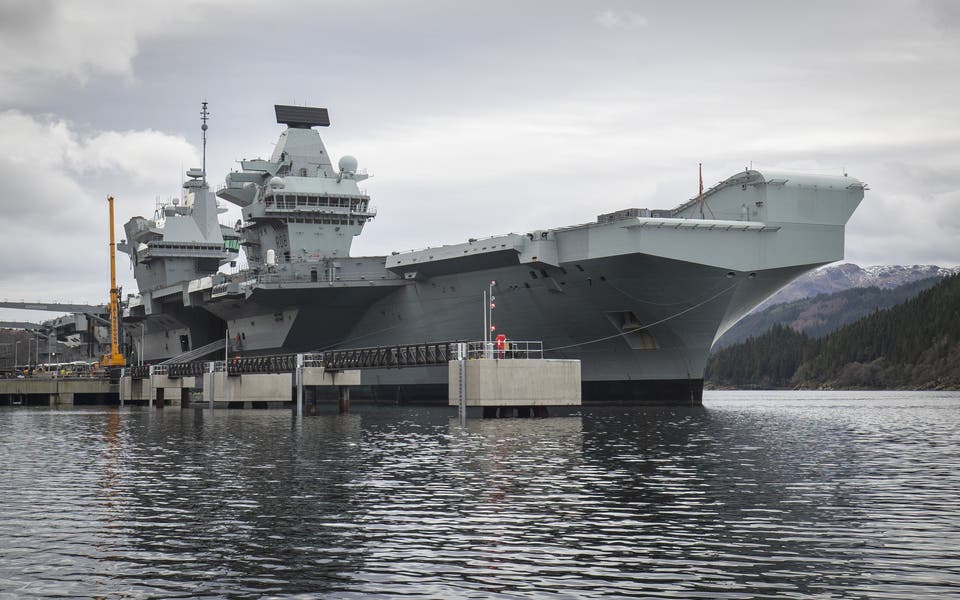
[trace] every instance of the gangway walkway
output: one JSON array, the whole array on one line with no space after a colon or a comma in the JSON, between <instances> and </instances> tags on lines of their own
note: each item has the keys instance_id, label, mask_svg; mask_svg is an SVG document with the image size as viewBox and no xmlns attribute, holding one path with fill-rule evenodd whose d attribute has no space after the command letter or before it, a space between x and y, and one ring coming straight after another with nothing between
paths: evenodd
<instances>
[{"instance_id":1,"label":"gangway walkway","mask_svg":"<svg viewBox=\"0 0 960 600\"><path fill-rule=\"evenodd\" d=\"M193 349L171 358L157 364L164 365L168 365L178 363L189 363L201 357L219 350L225 348L225 339L220 339L200 347Z\"/></svg>"},{"instance_id":2,"label":"gangway walkway","mask_svg":"<svg viewBox=\"0 0 960 600\"><path fill-rule=\"evenodd\" d=\"M298 356L303 356L303 366L319 366L328 371L338 371L358 369L418 367L445 365L456 358L456 347L463 342L452 341L335 350L315 353L236 357L226 361L226 370L229 375L238 375L246 373L294 373L298 366ZM225 341L221 340L161 362L156 365L165 367L164 373L171 377L197 376L209 371L209 362L193 360L223 347ZM150 365L137 365L128 368L126 372L136 379L143 379L150 375Z\"/></svg>"},{"instance_id":3,"label":"gangway walkway","mask_svg":"<svg viewBox=\"0 0 960 600\"><path fill-rule=\"evenodd\" d=\"M454 360L457 344L462 342L449 341L445 342L337 350L322 352L320 361L326 370L416 367L438 365L446 365L450 360Z\"/></svg>"}]
</instances>

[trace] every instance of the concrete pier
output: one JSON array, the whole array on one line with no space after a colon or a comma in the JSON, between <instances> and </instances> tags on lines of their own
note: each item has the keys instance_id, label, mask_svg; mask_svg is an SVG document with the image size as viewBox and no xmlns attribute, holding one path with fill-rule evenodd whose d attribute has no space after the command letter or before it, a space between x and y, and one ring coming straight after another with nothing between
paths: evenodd
<instances>
[{"instance_id":1,"label":"concrete pier","mask_svg":"<svg viewBox=\"0 0 960 600\"><path fill-rule=\"evenodd\" d=\"M361 377L361 370L328 371L321 367L303 367L303 386L356 386L360 385Z\"/></svg>"},{"instance_id":2,"label":"concrete pier","mask_svg":"<svg viewBox=\"0 0 960 600\"><path fill-rule=\"evenodd\" d=\"M521 407L532 414L543 413L533 407L566 406L581 406L581 381L580 360L525 359L521 360L509 359L478 358L450 362L448 368L449 394L449 406L463 405L469 407Z\"/></svg>"},{"instance_id":3,"label":"concrete pier","mask_svg":"<svg viewBox=\"0 0 960 600\"><path fill-rule=\"evenodd\" d=\"M201 394L194 406L212 407L240 407L244 408L292 406L302 415L304 394L313 397L312 389L320 387L332 387L340 389L340 410L349 410L349 385L360 385L360 370L344 370L330 371L318 366L300 367L295 372L265 373L244 373L228 372L223 363L206 363L204 372L194 376L173 376L168 368L162 365L150 368L149 373L138 378L126 373L121 379L119 389L123 402L157 407L172 406L187 407L195 393Z\"/></svg>"},{"instance_id":4,"label":"concrete pier","mask_svg":"<svg viewBox=\"0 0 960 600\"><path fill-rule=\"evenodd\" d=\"M290 391L297 388L296 373L280 373L274 374L258 373L231 375L221 371L203 374L203 405L226 403L243 403L244 407L257 403L288 403L295 400ZM306 389L317 387L339 387L341 397L349 397L348 385L359 385L360 377L359 371L323 372L323 368L303 368L301 388Z\"/></svg>"},{"instance_id":5,"label":"concrete pier","mask_svg":"<svg viewBox=\"0 0 960 600\"><path fill-rule=\"evenodd\" d=\"M203 374L203 403L208 406L210 402L216 403L290 402L291 398L291 391L293 384L292 374L288 373L272 374L246 374L234 376L230 376L224 371Z\"/></svg>"},{"instance_id":6,"label":"concrete pier","mask_svg":"<svg viewBox=\"0 0 960 600\"><path fill-rule=\"evenodd\" d=\"M460 407L461 418L465 418L467 407L482 407L486 415L493 408L497 416L544 416L548 406L579 406L581 402L580 361L543 359L542 341L495 342L446 342L350 349L321 353L239 357L226 361L167 363L156 365L135 365L124 368L117 385L105 378L59 379L55 376L0 381L0 402L7 400L9 404L28 404L73 405L80 394L86 395L84 403L99 395L100 403L136 404L160 408L190 406L240 408L292 407L298 416L317 409L316 403L322 388L335 391L340 413L350 412L350 387L361 384L361 369L417 368L447 364L449 377L448 400L451 405Z\"/></svg>"},{"instance_id":7,"label":"concrete pier","mask_svg":"<svg viewBox=\"0 0 960 600\"><path fill-rule=\"evenodd\" d=\"M0 404L9 405L19 404L57 406L72 406L76 404L94 403L105 404L112 398L116 398L118 386L105 379L83 378L32 378L28 379L0 379Z\"/></svg>"},{"instance_id":8,"label":"concrete pier","mask_svg":"<svg viewBox=\"0 0 960 600\"><path fill-rule=\"evenodd\" d=\"M143 379L135 379L128 375L120 378L119 385L119 392L122 403L127 404L145 405L161 407L168 406L184 406L184 398L189 399L191 390L197 387L197 377L171 377L164 373L150 375Z\"/></svg>"}]
</instances>

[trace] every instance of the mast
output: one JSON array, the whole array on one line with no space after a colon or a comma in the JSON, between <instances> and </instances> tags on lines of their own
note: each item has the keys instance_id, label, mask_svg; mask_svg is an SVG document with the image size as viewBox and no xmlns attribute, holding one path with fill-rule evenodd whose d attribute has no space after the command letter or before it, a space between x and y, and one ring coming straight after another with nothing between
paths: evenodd
<instances>
[{"instance_id":1,"label":"mast","mask_svg":"<svg viewBox=\"0 0 960 600\"><path fill-rule=\"evenodd\" d=\"M703 188L702 167L702 163L699 163L699 202L700 218L703 219L704 217L704 207Z\"/></svg>"},{"instance_id":2,"label":"mast","mask_svg":"<svg viewBox=\"0 0 960 600\"><path fill-rule=\"evenodd\" d=\"M204 189L206 186L206 133L208 128L207 121L209 117L209 113L207 109L208 103L205 99L202 103L201 117L202 123L201 129L202 131L202 171L203 173L202 178Z\"/></svg>"}]
</instances>

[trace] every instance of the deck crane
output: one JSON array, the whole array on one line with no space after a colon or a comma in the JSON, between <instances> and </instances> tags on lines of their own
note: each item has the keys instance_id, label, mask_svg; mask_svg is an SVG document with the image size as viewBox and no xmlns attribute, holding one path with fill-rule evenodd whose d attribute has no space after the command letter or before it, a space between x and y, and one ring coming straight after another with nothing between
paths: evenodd
<instances>
[{"instance_id":1,"label":"deck crane","mask_svg":"<svg viewBox=\"0 0 960 600\"><path fill-rule=\"evenodd\" d=\"M110 301L109 306L110 328L110 351L102 357L100 366L108 370L126 366L126 360L119 347L119 291L116 280L115 254L116 248L114 230L114 200L113 196L108 196L109 214L109 238L110 260Z\"/></svg>"}]
</instances>

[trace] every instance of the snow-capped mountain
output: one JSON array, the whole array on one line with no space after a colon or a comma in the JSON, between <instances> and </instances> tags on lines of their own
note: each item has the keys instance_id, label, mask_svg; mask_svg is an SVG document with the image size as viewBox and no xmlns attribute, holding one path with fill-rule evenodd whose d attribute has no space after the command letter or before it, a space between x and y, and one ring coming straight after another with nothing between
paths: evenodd
<instances>
[{"instance_id":1,"label":"snow-capped mountain","mask_svg":"<svg viewBox=\"0 0 960 600\"><path fill-rule=\"evenodd\" d=\"M943 277L960 272L960 267L942 267L935 265L886 265L862 267L852 263L841 263L820 268L802 276L782 289L756 309L760 310L773 305L814 296L823 293L831 293L853 288L874 286L883 289L891 289L911 282L934 277Z\"/></svg>"}]
</instances>

